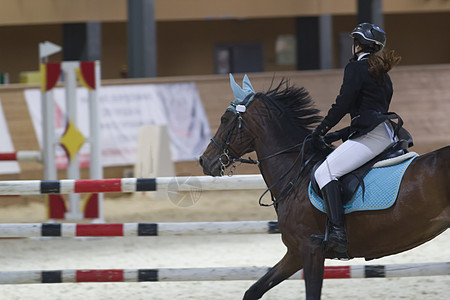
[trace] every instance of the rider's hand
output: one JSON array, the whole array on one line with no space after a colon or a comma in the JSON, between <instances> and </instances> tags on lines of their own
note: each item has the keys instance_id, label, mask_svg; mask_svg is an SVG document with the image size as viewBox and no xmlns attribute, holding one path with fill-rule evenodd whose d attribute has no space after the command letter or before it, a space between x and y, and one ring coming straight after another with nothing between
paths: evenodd
<instances>
[{"instance_id":1,"label":"rider's hand","mask_svg":"<svg viewBox=\"0 0 450 300\"><path fill-rule=\"evenodd\" d=\"M342 139L341 133L338 131L334 131L336 132L329 133L324 136L324 139L325 143L330 144L328 145L332 144L332 143Z\"/></svg>"},{"instance_id":2,"label":"rider's hand","mask_svg":"<svg viewBox=\"0 0 450 300\"><path fill-rule=\"evenodd\" d=\"M311 134L311 143L313 147L319 150L325 149L329 147L324 138L326 134L330 128L324 119L321 124L316 127Z\"/></svg>"},{"instance_id":3,"label":"rider's hand","mask_svg":"<svg viewBox=\"0 0 450 300\"><path fill-rule=\"evenodd\" d=\"M319 150L324 149L326 149L328 146L324 139L324 136L320 135L318 130L314 130L311 135L311 143L313 147Z\"/></svg>"}]
</instances>

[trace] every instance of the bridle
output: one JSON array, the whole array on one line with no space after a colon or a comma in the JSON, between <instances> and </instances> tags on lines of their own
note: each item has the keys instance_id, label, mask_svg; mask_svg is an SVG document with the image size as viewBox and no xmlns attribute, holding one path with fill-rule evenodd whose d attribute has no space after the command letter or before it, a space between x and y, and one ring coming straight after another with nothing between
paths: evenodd
<instances>
[{"instance_id":1,"label":"bridle","mask_svg":"<svg viewBox=\"0 0 450 300\"><path fill-rule=\"evenodd\" d=\"M257 160L254 160L249 157L248 159L238 158L232 158L229 151L231 139L237 122L238 124L238 129L242 129L243 120L242 115L246 110L246 105L248 105L248 97L246 97L242 104L231 103L231 107L235 108L234 110L229 109L236 113L223 144L220 144L215 137L211 137L211 141L221 152L218 158L221 169L220 175L224 177L226 168L231 165L233 166L230 172L229 176L233 176L235 167L234 163L237 162L251 164L257 164L261 170L260 162L273 158L282 154L290 152L295 149L299 148L299 153L293 164L285 173L262 194L259 200L260 206L276 206L284 198L288 195L300 177L301 174L309 163L313 160L317 153L315 151L305 162L305 146L312 136L308 134L302 142ZM301 166L294 177L282 191L277 199L273 196L272 188L279 184L294 168L299 160ZM269 190L271 192L272 202L271 204L266 204L262 203L262 199ZM254 139L251 139L247 147L253 143Z\"/></svg>"},{"instance_id":2,"label":"bridle","mask_svg":"<svg viewBox=\"0 0 450 300\"><path fill-rule=\"evenodd\" d=\"M241 113L242 112L236 111L235 116L232 122L223 145L221 145L214 137L210 138L214 145L218 148L221 153L218 158L220 164L221 170L220 175L223 176L225 175L225 171L228 166L233 165L231 170L229 176L233 176L235 167L237 166L233 164L236 162L251 164L259 164L259 162L254 160L249 157L248 159L244 159L240 157L238 158L234 158L230 157L230 150L229 152L231 138L237 123L238 123L238 129L242 128L243 121ZM246 147L246 148L252 144L255 139L251 139ZM230 105L235 106L235 104L233 103Z\"/></svg>"}]
</instances>

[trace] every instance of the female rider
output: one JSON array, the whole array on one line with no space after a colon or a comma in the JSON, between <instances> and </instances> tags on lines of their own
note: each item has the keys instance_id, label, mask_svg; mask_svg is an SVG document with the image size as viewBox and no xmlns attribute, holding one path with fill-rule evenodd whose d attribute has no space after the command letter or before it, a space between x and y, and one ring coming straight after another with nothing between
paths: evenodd
<instances>
[{"instance_id":1,"label":"female rider","mask_svg":"<svg viewBox=\"0 0 450 300\"><path fill-rule=\"evenodd\" d=\"M347 237L345 228L343 206L338 179L342 176L358 168L382 152L393 140L393 131L386 115L388 111L393 91L391 80L387 72L401 60L393 51L387 52L383 50L386 39L385 32L380 28L370 23L361 23L352 31L353 44L352 51L354 56L345 68L343 82L340 92L328 113L321 123L312 133L312 143L317 147L323 147L325 134L334 126L349 112L352 119L348 139L333 151L319 167L314 174L316 180L320 188L327 207L327 213L330 224L327 242L328 248L340 253L347 253Z\"/></svg>"}]
</instances>

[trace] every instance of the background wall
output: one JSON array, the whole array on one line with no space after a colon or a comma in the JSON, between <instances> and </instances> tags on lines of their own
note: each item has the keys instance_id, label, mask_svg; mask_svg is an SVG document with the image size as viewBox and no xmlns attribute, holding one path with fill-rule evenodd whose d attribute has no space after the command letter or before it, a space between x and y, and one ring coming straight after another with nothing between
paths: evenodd
<instances>
[{"instance_id":1,"label":"background wall","mask_svg":"<svg viewBox=\"0 0 450 300\"><path fill-rule=\"evenodd\" d=\"M295 70L295 65L277 65L275 59L275 43L277 36L284 34L295 34L295 19L291 17L280 18L229 20L173 21L162 21L157 23L158 55L158 76L169 76L214 74L214 46L219 43L248 42L259 42L263 43L264 59L264 72ZM385 14L385 29L388 35L387 48L396 50L403 58L401 64L406 65L450 63L450 36L446 30L450 25L450 12L414 14ZM62 45L61 24L48 25L0 26L2 41L0 48L0 72L9 72L11 82L19 82L19 72L38 70L38 44L46 40ZM107 79L120 78L127 63L127 28L125 22L103 22L102 27L102 78ZM334 15L333 20L333 47L334 67L338 68L339 44L338 33L351 31L356 23L356 15ZM50 61L61 61L61 54L51 56Z\"/></svg>"},{"instance_id":2,"label":"background wall","mask_svg":"<svg viewBox=\"0 0 450 300\"><path fill-rule=\"evenodd\" d=\"M405 123L405 127L412 133L415 143L413 150L421 154L450 144L450 120L447 115L450 109L450 65L407 66L394 68L390 73L394 83L394 94L391 109L401 115ZM280 72L275 76L272 72L256 74L250 74L250 79L256 91L267 91L274 80L276 84L283 77L289 78L291 83L297 86L304 86L310 93L318 107L324 114L335 99L342 81L343 70L331 70L327 71ZM213 134L217 130L221 117L232 98L232 94L227 76L221 75L210 75L208 76L194 76L125 80L104 80L101 85L134 84L153 84L173 82L196 82ZM3 108L15 150L38 150L38 145L24 96L23 92L27 85L12 85L0 88L0 96ZM22 173L15 175L1 175L0 180L11 179L42 179L42 167L39 163L20 163ZM177 175L201 175L202 171L197 161L179 163L175 165ZM105 168L104 178L112 178L123 177L124 167ZM257 167L240 166L238 173L258 173ZM349 119L344 119L339 126L345 126L349 124ZM242 75L236 74L235 78L237 82L241 81ZM81 176L88 177L86 169ZM65 172L60 172L60 177L65 177Z\"/></svg>"},{"instance_id":3,"label":"background wall","mask_svg":"<svg viewBox=\"0 0 450 300\"><path fill-rule=\"evenodd\" d=\"M8 72L10 77L10 82L15 83L19 82L19 73L26 71L34 71L39 70L39 57L38 44L47 40L56 44L62 45L62 26L54 24L56 25L41 25L33 26L29 25L13 26L4 26L0 27L0 34L2 42L0 46L0 72ZM51 57L52 60L61 60L61 54L57 54Z\"/></svg>"},{"instance_id":4,"label":"background wall","mask_svg":"<svg viewBox=\"0 0 450 300\"><path fill-rule=\"evenodd\" d=\"M388 15L385 19L385 25L388 31L387 47L391 49L396 49L402 55L403 59L402 64L408 65L427 64L450 63L450 35L440 30L442 28L450 28L450 13L433 13L431 14L411 14L405 15L401 14L395 15Z\"/></svg>"}]
</instances>

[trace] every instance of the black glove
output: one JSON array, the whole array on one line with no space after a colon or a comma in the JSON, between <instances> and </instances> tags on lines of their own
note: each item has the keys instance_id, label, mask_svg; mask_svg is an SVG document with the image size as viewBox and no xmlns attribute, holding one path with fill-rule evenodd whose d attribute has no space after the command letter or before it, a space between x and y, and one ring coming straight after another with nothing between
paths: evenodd
<instances>
[{"instance_id":1,"label":"black glove","mask_svg":"<svg viewBox=\"0 0 450 300\"><path fill-rule=\"evenodd\" d=\"M322 136L313 131L313 133L311 136L311 145L316 149L321 150L327 148L327 145L324 139L324 136Z\"/></svg>"},{"instance_id":2,"label":"black glove","mask_svg":"<svg viewBox=\"0 0 450 300\"><path fill-rule=\"evenodd\" d=\"M332 132L325 135L324 138L325 143L329 144L333 144L332 143L342 139L341 134L339 131L334 131L336 132Z\"/></svg>"},{"instance_id":3,"label":"black glove","mask_svg":"<svg viewBox=\"0 0 450 300\"><path fill-rule=\"evenodd\" d=\"M311 135L311 143L313 147L320 150L325 149L329 147L330 146L326 143L324 138L326 133L331 128L322 122L321 124L314 129Z\"/></svg>"}]
</instances>

